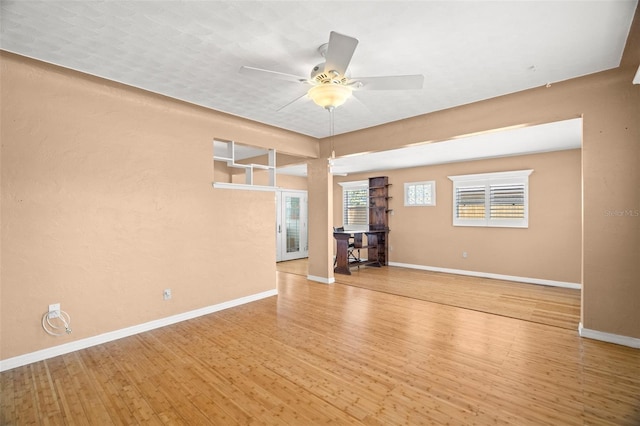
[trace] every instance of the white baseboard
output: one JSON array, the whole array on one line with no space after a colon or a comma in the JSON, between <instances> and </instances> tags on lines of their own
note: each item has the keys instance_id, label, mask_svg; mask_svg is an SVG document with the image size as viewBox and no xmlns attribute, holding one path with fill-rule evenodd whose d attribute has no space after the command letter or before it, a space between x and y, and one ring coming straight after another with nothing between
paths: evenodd
<instances>
[{"instance_id":1,"label":"white baseboard","mask_svg":"<svg viewBox=\"0 0 640 426\"><path fill-rule=\"evenodd\" d=\"M327 278L310 275L307 275L307 279L311 281L313 281L325 284L331 284L335 283L335 278Z\"/></svg>"},{"instance_id":2,"label":"white baseboard","mask_svg":"<svg viewBox=\"0 0 640 426\"><path fill-rule=\"evenodd\" d=\"M415 269L431 271L478 277L505 280L526 283L574 289L581 289L581 284L577 283L550 280L506 275L473 271L462 270L446 268L435 267L394 262L389 262L389 266L394 266Z\"/></svg>"},{"instance_id":3,"label":"white baseboard","mask_svg":"<svg viewBox=\"0 0 640 426\"><path fill-rule=\"evenodd\" d=\"M137 334L198 317L227 309L277 295L278 293L277 289L267 291L198 309L114 331L75 341L65 344L10 358L0 361L0 372L72 352Z\"/></svg>"},{"instance_id":4,"label":"white baseboard","mask_svg":"<svg viewBox=\"0 0 640 426\"><path fill-rule=\"evenodd\" d=\"M579 335L583 337L606 342L630 347L640 349L640 338L636 338L604 332L590 329L584 328L581 322L579 324Z\"/></svg>"}]
</instances>

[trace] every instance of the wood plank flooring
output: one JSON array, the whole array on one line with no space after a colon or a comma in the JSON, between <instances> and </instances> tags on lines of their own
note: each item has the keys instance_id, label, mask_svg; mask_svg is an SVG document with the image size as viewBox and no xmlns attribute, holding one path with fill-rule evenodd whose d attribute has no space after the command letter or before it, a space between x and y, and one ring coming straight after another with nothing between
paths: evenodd
<instances>
[{"instance_id":1,"label":"wood plank flooring","mask_svg":"<svg viewBox=\"0 0 640 426\"><path fill-rule=\"evenodd\" d=\"M387 293L484 312L560 327L577 330L580 319L580 309L581 297L580 290L458 275L388 266L383 268L364 267L351 269L352 275L335 274L336 283L354 286ZM307 258L277 263L278 271L307 276Z\"/></svg>"},{"instance_id":2,"label":"wood plank flooring","mask_svg":"<svg viewBox=\"0 0 640 426\"><path fill-rule=\"evenodd\" d=\"M303 275L278 272L278 296L0 373L1 397L0 423L4 425L128 425L132 424L219 425L314 425L318 424L361 425L443 424L462 425L637 425L640 420L640 350L581 338L576 331L347 285L325 285L307 281Z\"/></svg>"},{"instance_id":3,"label":"wood plank flooring","mask_svg":"<svg viewBox=\"0 0 640 426\"><path fill-rule=\"evenodd\" d=\"M408 297L525 320L560 327L577 330L580 318L580 309L581 297L580 290L483 278L395 267L375 268L352 268L352 276L336 274L336 282Z\"/></svg>"}]
</instances>

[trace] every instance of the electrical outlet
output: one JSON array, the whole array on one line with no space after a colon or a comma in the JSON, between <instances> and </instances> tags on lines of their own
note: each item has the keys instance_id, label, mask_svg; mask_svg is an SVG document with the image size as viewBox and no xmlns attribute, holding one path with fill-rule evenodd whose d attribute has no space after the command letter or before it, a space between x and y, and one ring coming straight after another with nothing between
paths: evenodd
<instances>
[{"instance_id":1,"label":"electrical outlet","mask_svg":"<svg viewBox=\"0 0 640 426\"><path fill-rule=\"evenodd\" d=\"M60 312L61 308L60 307L60 303L55 303L57 304L51 304L49 305L48 318L50 319L57 318L60 316Z\"/></svg>"},{"instance_id":2,"label":"electrical outlet","mask_svg":"<svg viewBox=\"0 0 640 426\"><path fill-rule=\"evenodd\" d=\"M463 258L467 258L468 256L468 254L465 250L463 253L462 251L462 256Z\"/></svg>"},{"instance_id":3,"label":"electrical outlet","mask_svg":"<svg viewBox=\"0 0 640 426\"><path fill-rule=\"evenodd\" d=\"M163 299L166 300L167 300L171 299L172 295L171 289L165 289L163 293Z\"/></svg>"}]
</instances>

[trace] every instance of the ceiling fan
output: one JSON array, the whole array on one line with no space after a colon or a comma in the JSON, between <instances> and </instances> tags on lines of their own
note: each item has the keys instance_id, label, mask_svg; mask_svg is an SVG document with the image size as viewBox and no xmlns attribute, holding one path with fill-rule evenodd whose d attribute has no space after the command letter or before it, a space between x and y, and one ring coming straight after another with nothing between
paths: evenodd
<instances>
[{"instance_id":1,"label":"ceiling fan","mask_svg":"<svg viewBox=\"0 0 640 426\"><path fill-rule=\"evenodd\" d=\"M410 75L352 78L348 76L347 70L358 43L358 39L332 31L328 42L320 46L318 50L325 60L311 69L310 78L301 77L289 74L246 66L242 66L239 71L243 74L280 79L312 86L306 93L278 109L280 111L301 100L308 96L318 105L330 111L343 104L352 94L353 90L400 90L421 89L423 85L424 75Z\"/></svg>"}]
</instances>

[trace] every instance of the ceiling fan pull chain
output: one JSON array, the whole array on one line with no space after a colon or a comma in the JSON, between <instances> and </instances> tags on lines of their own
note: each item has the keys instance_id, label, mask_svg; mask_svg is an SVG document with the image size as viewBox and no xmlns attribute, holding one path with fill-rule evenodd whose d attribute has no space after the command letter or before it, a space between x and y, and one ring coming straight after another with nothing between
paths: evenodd
<instances>
[{"instance_id":1,"label":"ceiling fan pull chain","mask_svg":"<svg viewBox=\"0 0 640 426\"><path fill-rule=\"evenodd\" d=\"M335 107L330 107L332 108L328 108L328 109L330 116L330 131L331 151L331 158L333 159L335 158L334 141L334 113Z\"/></svg>"},{"instance_id":2,"label":"ceiling fan pull chain","mask_svg":"<svg viewBox=\"0 0 640 426\"><path fill-rule=\"evenodd\" d=\"M334 109L336 108L329 108L330 118L330 135L333 139L334 133Z\"/></svg>"}]
</instances>

